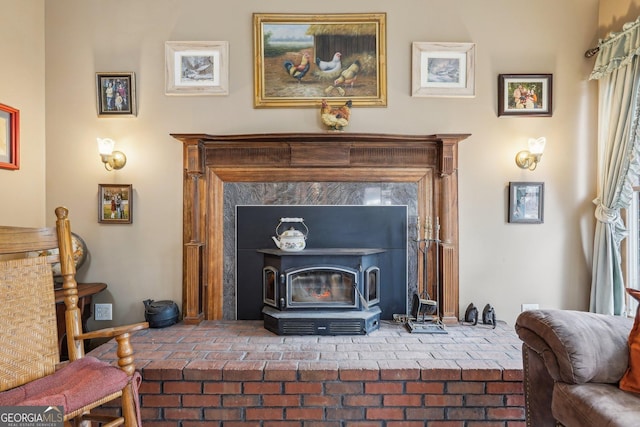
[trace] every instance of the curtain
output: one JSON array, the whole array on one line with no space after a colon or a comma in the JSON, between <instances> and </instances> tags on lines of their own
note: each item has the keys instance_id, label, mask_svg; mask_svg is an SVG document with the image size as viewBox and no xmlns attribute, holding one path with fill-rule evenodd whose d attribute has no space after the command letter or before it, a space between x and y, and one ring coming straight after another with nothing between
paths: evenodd
<instances>
[{"instance_id":1,"label":"curtain","mask_svg":"<svg viewBox=\"0 0 640 427\"><path fill-rule=\"evenodd\" d=\"M629 206L633 195L632 178L640 172L638 157L639 144L638 139L638 92L640 76L640 16L636 21L626 24L621 32L612 34L599 42L596 63L589 79L598 79L599 87L597 161L597 197L594 201L596 222L594 241L590 306L590 311L603 314L622 315L624 311L624 279L622 274L620 244L627 234L625 225L620 215L620 210Z\"/></svg>"}]
</instances>

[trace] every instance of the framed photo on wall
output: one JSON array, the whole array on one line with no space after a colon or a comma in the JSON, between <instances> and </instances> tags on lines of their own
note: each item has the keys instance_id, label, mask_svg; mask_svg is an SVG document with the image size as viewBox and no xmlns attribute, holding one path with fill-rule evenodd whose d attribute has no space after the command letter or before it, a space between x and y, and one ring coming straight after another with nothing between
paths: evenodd
<instances>
[{"instance_id":1,"label":"framed photo on wall","mask_svg":"<svg viewBox=\"0 0 640 427\"><path fill-rule=\"evenodd\" d=\"M132 223L133 204L133 198L132 185L128 184L98 184L98 222L110 224L128 224Z\"/></svg>"},{"instance_id":2,"label":"framed photo on wall","mask_svg":"<svg viewBox=\"0 0 640 427\"><path fill-rule=\"evenodd\" d=\"M552 74L500 74L498 80L498 116L541 116L548 117L552 116Z\"/></svg>"},{"instance_id":3,"label":"framed photo on wall","mask_svg":"<svg viewBox=\"0 0 640 427\"><path fill-rule=\"evenodd\" d=\"M534 224L543 223L544 215L544 182L509 182L509 202L508 223L532 223Z\"/></svg>"},{"instance_id":4,"label":"framed photo on wall","mask_svg":"<svg viewBox=\"0 0 640 427\"><path fill-rule=\"evenodd\" d=\"M137 115L136 106L135 77L134 72L109 73L102 73L100 72L96 74L96 89L97 109L99 117L131 117Z\"/></svg>"},{"instance_id":5,"label":"framed photo on wall","mask_svg":"<svg viewBox=\"0 0 640 427\"><path fill-rule=\"evenodd\" d=\"M19 118L19 110L0 103L0 168L5 169L15 170L19 169L19 127L20 123Z\"/></svg>"},{"instance_id":6,"label":"framed photo on wall","mask_svg":"<svg viewBox=\"0 0 640 427\"><path fill-rule=\"evenodd\" d=\"M387 106L386 69L386 13L347 14L254 14L254 108L277 107L319 107L323 99L350 100L354 106Z\"/></svg>"},{"instance_id":7,"label":"framed photo on wall","mask_svg":"<svg viewBox=\"0 0 640 427\"><path fill-rule=\"evenodd\" d=\"M417 97L475 97L475 43L439 43L413 42L412 47L412 96Z\"/></svg>"},{"instance_id":8,"label":"framed photo on wall","mask_svg":"<svg viewBox=\"0 0 640 427\"><path fill-rule=\"evenodd\" d=\"M165 94L170 95L229 95L229 46L227 41L200 41L184 42L170 41L165 43L165 75L166 87Z\"/></svg>"}]
</instances>

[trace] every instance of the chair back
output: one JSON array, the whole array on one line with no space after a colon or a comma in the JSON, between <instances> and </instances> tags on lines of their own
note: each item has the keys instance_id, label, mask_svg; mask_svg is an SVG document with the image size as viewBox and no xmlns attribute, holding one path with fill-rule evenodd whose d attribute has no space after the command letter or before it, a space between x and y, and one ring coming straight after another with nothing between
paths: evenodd
<instances>
[{"instance_id":1,"label":"chair back","mask_svg":"<svg viewBox=\"0 0 640 427\"><path fill-rule=\"evenodd\" d=\"M36 228L0 226L0 294L4 303L0 318L0 392L52 373L59 362L59 354L52 264L59 261L63 282L62 286L66 304L65 319L69 359L74 360L84 357L83 341L72 339L82 333L81 313L77 305L78 300L70 225L67 208L59 207L56 211L56 227Z\"/></svg>"}]
</instances>

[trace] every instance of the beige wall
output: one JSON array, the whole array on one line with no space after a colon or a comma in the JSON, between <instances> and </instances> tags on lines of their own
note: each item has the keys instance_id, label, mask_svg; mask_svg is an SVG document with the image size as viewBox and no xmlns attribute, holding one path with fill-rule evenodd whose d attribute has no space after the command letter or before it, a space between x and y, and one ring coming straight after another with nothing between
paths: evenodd
<instances>
[{"instance_id":1,"label":"beige wall","mask_svg":"<svg viewBox=\"0 0 640 427\"><path fill-rule=\"evenodd\" d=\"M0 169L0 200L2 200L0 212L0 224L8 224L26 226L45 226L45 105L44 10L44 0L30 0L26 1L0 0L0 69L0 103L18 109L20 113L20 170Z\"/></svg>"},{"instance_id":2,"label":"beige wall","mask_svg":"<svg viewBox=\"0 0 640 427\"><path fill-rule=\"evenodd\" d=\"M599 4L597 0L539 0L523 4L509 0L406 1L356 0L323 4L322 12L387 12L388 108L356 108L347 132L418 133L424 134L454 132L473 134L460 146L460 308L462 313L469 302L494 304L498 317L512 324L523 303L538 303L542 307L587 309L590 283L590 256L592 250L596 112L596 84L587 80L592 63L582 53L597 41ZM45 2L47 183L46 218L51 223L54 206L63 204L70 207L74 231L85 237L92 256L80 272L80 280L108 282L108 291L97 298L98 302L114 302L115 323L141 320L143 316L142 299L181 299L181 250L182 194L181 145L168 134L187 132L226 133L320 131L316 109L253 109L252 12L319 12L316 4L278 0L230 2L206 0L58 0ZM169 97L164 94L164 41L225 40L230 42L230 95L226 97ZM477 51L475 99L410 97L411 44L415 41L476 42ZM496 117L497 76L501 73L552 73L554 77L553 118ZM139 113L136 118L96 118L94 73L98 71L135 71L137 79ZM510 181L543 181L546 185L544 225L519 225L506 223L507 186ZM132 183L135 191L133 225L97 224L97 183ZM95 137L113 137L129 159L124 170L106 173L96 153ZM527 137L546 135L548 147L536 172L522 171L515 166L514 153L526 147ZM19 97L15 103L33 102L32 96ZM42 180L34 174L37 187Z\"/></svg>"},{"instance_id":3,"label":"beige wall","mask_svg":"<svg viewBox=\"0 0 640 427\"><path fill-rule=\"evenodd\" d=\"M598 38L605 38L609 32L617 32L621 31L623 25L628 22L635 21L640 15L640 0L600 0L599 9L599 25Z\"/></svg>"}]
</instances>

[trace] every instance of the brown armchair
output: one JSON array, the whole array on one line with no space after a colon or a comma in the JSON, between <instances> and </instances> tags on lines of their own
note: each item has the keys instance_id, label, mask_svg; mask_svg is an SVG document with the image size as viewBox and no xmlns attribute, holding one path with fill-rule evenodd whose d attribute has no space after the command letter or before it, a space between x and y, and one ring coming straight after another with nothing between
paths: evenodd
<instances>
[{"instance_id":1,"label":"brown armchair","mask_svg":"<svg viewBox=\"0 0 640 427\"><path fill-rule=\"evenodd\" d=\"M130 333L149 327L147 322L90 332L83 332L73 257L70 225L67 208L59 207L55 211L57 218L56 227L46 228L0 227L0 294L4 303L0 314L0 406L61 406L65 425L86 420L99 422L107 426L124 425L128 427L141 426L137 398L137 388L141 379L135 370ZM53 275L50 266L58 261L62 272L69 362L60 363L57 334ZM115 338L118 344L118 367L84 354L84 341L92 338ZM117 398L121 398L121 415L114 417L91 415L91 410Z\"/></svg>"}]
</instances>

